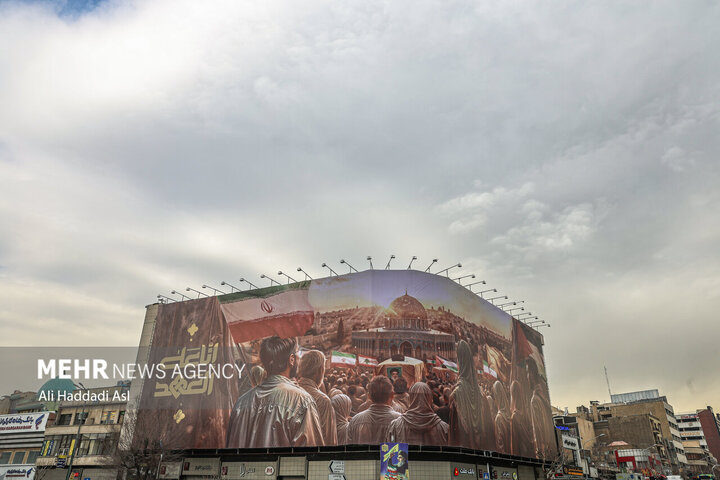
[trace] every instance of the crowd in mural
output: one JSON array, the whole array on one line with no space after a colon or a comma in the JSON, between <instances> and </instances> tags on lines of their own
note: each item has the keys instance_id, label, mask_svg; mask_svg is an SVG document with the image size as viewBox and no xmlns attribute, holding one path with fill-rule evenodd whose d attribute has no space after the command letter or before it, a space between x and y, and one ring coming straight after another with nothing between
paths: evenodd
<instances>
[{"instance_id":1,"label":"crowd in mural","mask_svg":"<svg viewBox=\"0 0 720 480\"><path fill-rule=\"evenodd\" d=\"M377 444L390 441L421 445L456 445L481 450L492 450L530 457L548 456L554 444L546 382L539 374L535 361L529 357L514 367L510 382L479 376L470 345L464 341L457 343L458 372L446 377L426 368L420 380L410 383L404 376L376 374L375 370L348 366L340 367L329 366L325 354L318 350L305 351L299 357L295 339L276 337L265 338L260 344L259 363L250 369L252 388L239 397L233 409L227 435L227 446L235 448L349 444Z\"/></svg>"}]
</instances>

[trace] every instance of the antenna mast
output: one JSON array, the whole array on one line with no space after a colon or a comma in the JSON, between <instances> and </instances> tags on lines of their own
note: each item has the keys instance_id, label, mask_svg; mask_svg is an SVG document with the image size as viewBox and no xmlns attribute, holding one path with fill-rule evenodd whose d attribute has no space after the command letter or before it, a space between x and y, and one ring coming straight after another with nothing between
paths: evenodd
<instances>
[{"instance_id":1,"label":"antenna mast","mask_svg":"<svg viewBox=\"0 0 720 480\"><path fill-rule=\"evenodd\" d=\"M608 392L610 396L610 402L612 398L612 396L611 389L608 375L607 368L608 367L604 366L604 370L606 379L607 386L608 388Z\"/></svg>"}]
</instances>

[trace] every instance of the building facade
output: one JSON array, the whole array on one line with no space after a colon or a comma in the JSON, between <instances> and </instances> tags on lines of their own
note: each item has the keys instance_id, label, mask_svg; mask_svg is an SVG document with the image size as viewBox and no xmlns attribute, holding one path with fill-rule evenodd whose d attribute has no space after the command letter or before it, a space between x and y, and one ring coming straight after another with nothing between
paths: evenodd
<instances>
[{"instance_id":1,"label":"building facade","mask_svg":"<svg viewBox=\"0 0 720 480\"><path fill-rule=\"evenodd\" d=\"M650 448L656 450L660 456L669 458L671 473L684 473L687 463L681 436L673 408L668 402L666 396L660 396L658 390L647 390L643 391L612 395L612 402L604 404L597 402L591 402L589 415L595 422L608 421L608 428L610 418L650 415L660 423L661 441L651 444L637 446L641 448Z\"/></svg>"},{"instance_id":2,"label":"building facade","mask_svg":"<svg viewBox=\"0 0 720 480\"><path fill-rule=\"evenodd\" d=\"M117 477L117 460L115 456L126 408L129 385L119 385L114 387L86 389L74 393L87 394L83 398L59 401L54 424L48 426L37 463L44 480L65 480L70 469L70 479L113 480Z\"/></svg>"},{"instance_id":3,"label":"building facade","mask_svg":"<svg viewBox=\"0 0 720 480\"><path fill-rule=\"evenodd\" d=\"M709 451L719 463L720 461L720 415L715 414L712 407L708 406L704 409L697 411L698 419L701 425L704 437Z\"/></svg>"},{"instance_id":4,"label":"building facade","mask_svg":"<svg viewBox=\"0 0 720 480\"><path fill-rule=\"evenodd\" d=\"M324 480L332 479L369 480L380 478L380 464L381 452L379 446L365 446L353 452L344 449L322 448L300 453L289 450L272 449L266 453L227 451L220 451L204 456L190 456L160 464L158 480L201 480L211 478L223 480ZM545 480L545 473L539 463L533 464L502 455L485 456L480 452L472 453L466 449L414 447L410 446L408 465L410 476L413 480L482 480L486 477L493 480Z\"/></svg>"},{"instance_id":5,"label":"building facade","mask_svg":"<svg viewBox=\"0 0 720 480\"><path fill-rule=\"evenodd\" d=\"M54 412L35 412L31 413L0 415L0 477L8 480L16 478L22 478L26 480L32 480L35 476L35 462L41 451L47 424L54 418Z\"/></svg>"},{"instance_id":6,"label":"building facade","mask_svg":"<svg viewBox=\"0 0 720 480\"><path fill-rule=\"evenodd\" d=\"M715 459L706 448L703 448L698 440L685 440L683 443L688 461L688 474L694 476L702 474L711 474L713 465L717 463Z\"/></svg>"}]
</instances>

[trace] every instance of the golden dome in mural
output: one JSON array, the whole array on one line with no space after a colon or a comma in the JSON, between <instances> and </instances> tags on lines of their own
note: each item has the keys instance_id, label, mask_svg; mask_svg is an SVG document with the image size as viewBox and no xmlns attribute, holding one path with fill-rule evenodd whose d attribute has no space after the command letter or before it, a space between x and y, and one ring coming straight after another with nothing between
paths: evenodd
<instances>
[{"instance_id":1,"label":"golden dome in mural","mask_svg":"<svg viewBox=\"0 0 720 480\"><path fill-rule=\"evenodd\" d=\"M388 315L401 320L427 320L427 313L425 308L416 298L409 296L406 291L406 294L393 300L388 309Z\"/></svg>"},{"instance_id":2,"label":"golden dome in mural","mask_svg":"<svg viewBox=\"0 0 720 480\"><path fill-rule=\"evenodd\" d=\"M405 293L402 297L399 297L392 301L388 310L399 318L406 319L427 319L427 313L425 309L418 299Z\"/></svg>"}]
</instances>

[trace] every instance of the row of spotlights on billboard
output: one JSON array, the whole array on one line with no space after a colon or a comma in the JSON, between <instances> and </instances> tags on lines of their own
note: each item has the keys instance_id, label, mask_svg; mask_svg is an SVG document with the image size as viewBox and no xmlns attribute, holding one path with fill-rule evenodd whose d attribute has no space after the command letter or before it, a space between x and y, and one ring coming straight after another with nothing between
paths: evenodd
<instances>
[{"instance_id":1,"label":"row of spotlights on billboard","mask_svg":"<svg viewBox=\"0 0 720 480\"><path fill-rule=\"evenodd\" d=\"M475 285L486 284L485 280L478 281L462 284L463 279L476 279L475 273L457 277L452 279L472 292L513 316L515 318L535 328L552 326L543 320L539 320L537 315L533 315L532 312L524 312L525 308L517 305L524 304L524 300L495 304L495 300L508 300L507 294L488 298L483 297L487 293L497 293L497 289L487 289L476 292L471 288ZM212 290L214 295L233 293L242 289L225 281L221 281L219 285L230 287L230 293L206 284L202 284L202 289ZM450 279L450 269L463 267L461 262L433 273L438 276L444 274ZM158 293L157 298L160 303L177 302L178 300ZM279 281L265 274L260 274L260 279L266 279L270 282L270 286L281 285ZM196 298L211 296L202 291L187 287L185 291L197 294ZM278 276L286 278L288 284L299 281L282 271L278 271ZM339 263L349 267L349 273L357 273L358 270L342 258ZM330 270L330 276L340 275L324 261L320 267ZM240 284L247 283L251 289L261 288L244 278L239 278ZM182 301L192 298L176 290L172 290L171 294L180 296ZM313 278L301 267L297 267L296 271L304 274L304 280L309 280ZM391 255L384 269L388 270L396 255ZM434 259L423 272L429 273L433 265L439 261ZM410 270L417 257L413 256L406 269ZM371 270L374 269L371 256L366 256ZM519 310L523 313L512 313Z\"/></svg>"}]
</instances>

